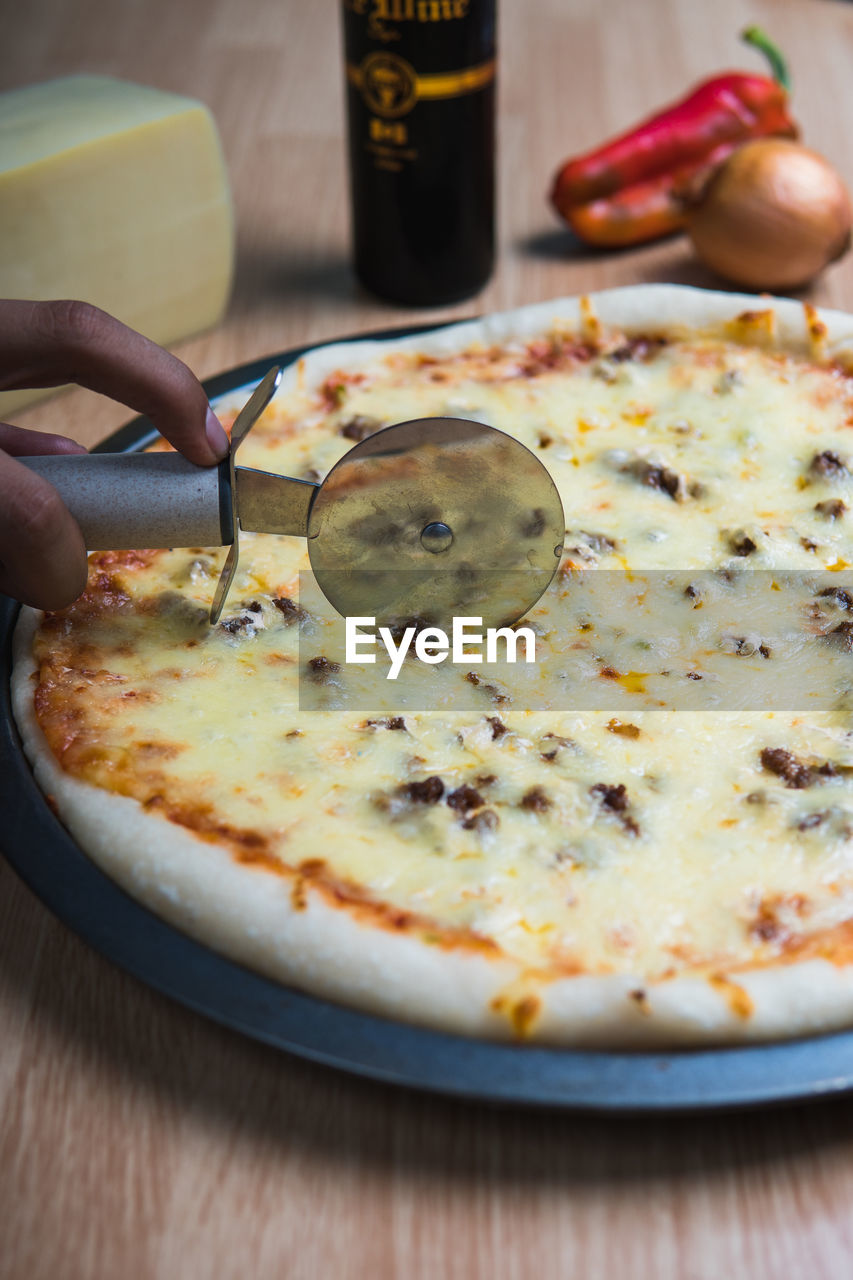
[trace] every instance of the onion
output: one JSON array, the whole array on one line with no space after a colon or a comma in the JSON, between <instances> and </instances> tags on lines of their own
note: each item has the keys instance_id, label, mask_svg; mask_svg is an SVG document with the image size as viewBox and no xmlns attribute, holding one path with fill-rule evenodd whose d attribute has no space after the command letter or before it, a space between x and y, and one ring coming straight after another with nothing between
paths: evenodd
<instances>
[{"instance_id":1,"label":"onion","mask_svg":"<svg viewBox=\"0 0 853 1280\"><path fill-rule=\"evenodd\" d=\"M757 289L793 288L805 284L846 251L850 244L851 206L847 190L836 172L823 157L791 140L759 139L747 143L733 152L713 174L689 212L688 231L698 255L708 267L735 283Z\"/></svg>"}]
</instances>

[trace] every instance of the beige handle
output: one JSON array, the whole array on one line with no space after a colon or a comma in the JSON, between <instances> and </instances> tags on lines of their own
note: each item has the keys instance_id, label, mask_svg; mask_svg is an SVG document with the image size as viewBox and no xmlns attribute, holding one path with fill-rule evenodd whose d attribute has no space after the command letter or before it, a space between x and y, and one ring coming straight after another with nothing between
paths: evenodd
<instances>
[{"instance_id":1,"label":"beige handle","mask_svg":"<svg viewBox=\"0 0 853 1280\"><path fill-rule=\"evenodd\" d=\"M52 483L78 523L88 550L207 546L221 546L233 541L229 504L220 502L220 467L200 468L176 453L123 453L111 454L23 456L17 460Z\"/></svg>"}]
</instances>

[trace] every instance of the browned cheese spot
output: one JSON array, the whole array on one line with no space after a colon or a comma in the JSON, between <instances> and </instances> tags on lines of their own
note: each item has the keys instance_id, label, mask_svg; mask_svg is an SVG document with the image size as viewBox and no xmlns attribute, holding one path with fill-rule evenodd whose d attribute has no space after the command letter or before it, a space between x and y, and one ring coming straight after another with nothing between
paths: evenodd
<instances>
[{"instance_id":1,"label":"browned cheese spot","mask_svg":"<svg viewBox=\"0 0 853 1280\"><path fill-rule=\"evenodd\" d=\"M745 989L721 974L714 974L709 979L710 985L724 997L732 1013L736 1016L745 1020L750 1017L754 1009L753 1001Z\"/></svg>"},{"instance_id":2,"label":"browned cheese spot","mask_svg":"<svg viewBox=\"0 0 853 1280\"><path fill-rule=\"evenodd\" d=\"M608 731L614 734L634 740L638 739L641 735L641 730L635 725L628 723L624 723L613 717L608 723L607 726Z\"/></svg>"}]
</instances>

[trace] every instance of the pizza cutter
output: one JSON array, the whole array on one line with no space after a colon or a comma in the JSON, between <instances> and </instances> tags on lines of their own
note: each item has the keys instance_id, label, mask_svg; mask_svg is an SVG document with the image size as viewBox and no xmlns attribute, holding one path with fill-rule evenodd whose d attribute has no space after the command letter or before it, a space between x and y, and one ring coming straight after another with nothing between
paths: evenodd
<instances>
[{"instance_id":1,"label":"pizza cutter","mask_svg":"<svg viewBox=\"0 0 853 1280\"><path fill-rule=\"evenodd\" d=\"M239 413L233 427L230 454L218 467L201 468L172 452L42 456L17 459L52 483L74 516L89 550L189 546L230 546L210 611L211 623L217 623L237 569L241 530L305 537L315 581L337 611L345 616L373 617L379 625L414 621L440 625L459 615L481 617L485 626L509 624L521 618L545 592L559 564L565 531L562 504L552 478L539 459L517 440L485 424L452 418L424 418L382 428L351 448L320 484L235 465L237 451L279 386L281 368L270 369Z\"/></svg>"}]
</instances>

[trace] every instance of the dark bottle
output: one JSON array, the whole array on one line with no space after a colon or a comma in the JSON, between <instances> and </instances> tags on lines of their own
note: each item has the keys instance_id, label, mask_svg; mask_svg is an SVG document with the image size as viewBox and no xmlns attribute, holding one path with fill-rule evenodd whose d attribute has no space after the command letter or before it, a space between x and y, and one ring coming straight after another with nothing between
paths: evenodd
<instances>
[{"instance_id":1,"label":"dark bottle","mask_svg":"<svg viewBox=\"0 0 853 1280\"><path fill-rule=\"evenodd\" d=\"M411 305L436 305L460 300L478 291L491 275L494 253L495 0L343 0L355 269L363 285L383 298Z\"/></svg>"}]
</instances>

